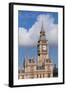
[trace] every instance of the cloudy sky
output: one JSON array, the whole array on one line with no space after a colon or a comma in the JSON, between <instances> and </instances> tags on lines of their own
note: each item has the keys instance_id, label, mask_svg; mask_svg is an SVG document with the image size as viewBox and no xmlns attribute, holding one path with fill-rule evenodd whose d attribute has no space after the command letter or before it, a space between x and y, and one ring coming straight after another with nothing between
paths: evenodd
<instances>
[{"instance_id":1,"label":"cloudy sky","mask_svg":"<svg viewBox=\"0 0 66 90\"><path fill-rule=\"evenodd\" d=\"M19 62L19 66L20 68L24 60L24 57L27 56L30 58L33 57L36 59L37 59L37 42L39 39L41 29L42 23L43 25L43 29L46 33L46 37L48 41L49 47L49 55L53 62L53 63L58 65L58 54L57 56L58 52L58 13L52 12L43 12L27 11L18 11L18 31L19 37L18 42L19 40L18 44L19 48L18 52L19 50L19 55L18 53L19 57L18 58Z\"/></svg>"}]
</instances>

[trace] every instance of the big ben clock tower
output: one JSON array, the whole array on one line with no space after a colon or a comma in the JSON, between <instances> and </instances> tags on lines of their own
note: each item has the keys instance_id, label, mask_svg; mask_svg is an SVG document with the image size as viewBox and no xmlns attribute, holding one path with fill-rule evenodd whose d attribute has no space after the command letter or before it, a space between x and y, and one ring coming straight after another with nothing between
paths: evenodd
<instances>
[{"instance_id":1,"label":"big ben clock tower","mask_svg":"<svg viewBox=\"0 0 66 90\"><path fill-rule=\"evenodd\" d=\"M37 46L38 54L37 63L34 59L33 57L32 59L26 58L24 64L25 65L23 71L22 69L20 74L19 72L19 78L23 78L21 79L27 78L25 79L32 78L30 79L35 78L42 78L49 77L53 77L53 72L54 74L53 69L53 64L51 60L51 58L49 58L48 49L48 40L46 40L46 36L44 31L43 28L43 23L42 25L40 35Z\"/></svg>"},{"instance_id":2,"label":"big ben clock tower","mask_svg":"<svg viewBox=\"0 0 66 90\"><path fill-rule=\"evenodd\" d=\"M48 40L46 40L45 31L44 33L43 27L43 23L42 25L40 34L40 38L39 38L37 47L38 49L38 64L41 66L44 62L45 64L47 57L48 59Z\"/></svg>"}]
</instances>

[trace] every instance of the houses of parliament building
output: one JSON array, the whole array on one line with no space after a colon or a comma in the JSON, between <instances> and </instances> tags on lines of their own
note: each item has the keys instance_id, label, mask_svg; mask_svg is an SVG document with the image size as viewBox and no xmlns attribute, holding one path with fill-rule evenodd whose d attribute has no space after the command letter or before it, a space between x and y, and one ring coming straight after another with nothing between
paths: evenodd
<instances>
[{"instance_id":1,"label":"houses of parliament building","mask_svg":"<svg viewBox=\"0 0 66 90\"><path fill-rule=\"evenodd\" d=\"M27 59L29 58L25 58L24 63L24 65L21 71L20 69L18 72L18 79L26 79L39 78L52 77L53 77L53 64L50 58L49 59L48 50L48 40L46 40L46 36L44 30L43 29L43 25L42 25L40 33L40 37L38 41L37 48L37 53L38 53L37 57L37 61L35 60L33 59L35 58Z\"/></svg>"}]
</instances>

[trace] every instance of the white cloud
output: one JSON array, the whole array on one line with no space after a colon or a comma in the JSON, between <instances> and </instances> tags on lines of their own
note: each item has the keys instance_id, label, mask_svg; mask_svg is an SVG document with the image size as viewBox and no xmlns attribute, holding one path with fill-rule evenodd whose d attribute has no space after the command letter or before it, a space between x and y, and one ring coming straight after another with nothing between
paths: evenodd
<instances>
[{"instance_id":1,"label":"white cloud","mask_svg":"<svg viewBox=\"0 0 66 90\"><path fill-rule=\"evenodd\" d=\"M43 28L45 29L43 29L46 33L46 37L48 40L49 44L53 44L56 45L57 44L58 36L58 25L56 24L54 24L54 20L51 16L47 15L39 15L37 18L37 20L29 30L30 31L26 31L28 30L22 27L23 28L19 28L19 45L22 46L33 46L37 45L37 42L39 38L42 24L43 22Z\"/></svg>"}]
</instances>

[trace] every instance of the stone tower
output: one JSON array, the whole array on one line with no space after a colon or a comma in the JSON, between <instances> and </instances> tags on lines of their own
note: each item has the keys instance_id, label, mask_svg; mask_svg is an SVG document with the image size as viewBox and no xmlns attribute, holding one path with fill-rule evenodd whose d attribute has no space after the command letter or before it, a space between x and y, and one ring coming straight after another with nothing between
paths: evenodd
<instances>
[{"instance_id":1,"label":"stone tower","mask_svg":"<svg viewBox=\"0 0 66 90\"><path fill-rule=\"evenodd\" d=\"M43 27L43 23L42 25L40 35L40 36L37 47L38 47L38 65L40 65L41 66L44 62L45 64L47 57L48 59L48 40L46 40L45 31L44 33Z\"/></svg>"}]
</instances>

